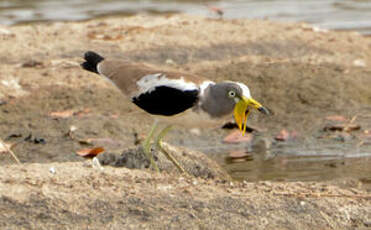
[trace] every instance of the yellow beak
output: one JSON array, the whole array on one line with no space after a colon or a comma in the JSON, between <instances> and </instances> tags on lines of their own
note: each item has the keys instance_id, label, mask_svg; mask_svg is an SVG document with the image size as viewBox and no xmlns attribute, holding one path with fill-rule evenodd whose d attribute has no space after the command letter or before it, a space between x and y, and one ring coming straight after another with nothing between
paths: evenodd
<instances>
[{"instance_id":1,"label":"yellow beak","mask_svg":"<svg viewBox=\"0 0 371 230\"><path fill-rule=\"evenodd\" d=\"M258 102L255 100L251 98L242 97L239 102L235 105L234 112L234 117L237 124L239 128L243 133L243 135L245 134L246 130L246 122L251 110L247 110L250 106L265 114L269 115L269 111Z\"/></svg>"}]
</instances>

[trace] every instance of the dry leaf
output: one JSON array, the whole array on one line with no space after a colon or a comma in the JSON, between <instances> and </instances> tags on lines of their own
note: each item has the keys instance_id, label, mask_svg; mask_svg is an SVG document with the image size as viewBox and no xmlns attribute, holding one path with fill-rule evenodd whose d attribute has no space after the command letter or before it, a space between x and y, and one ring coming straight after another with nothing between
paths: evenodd
<instances>
[{"instance_id":1,"label":"dry leaf","mask_svg":"<svg viewBox=\"0 0 371 230\"><path fill-rule=\"evenodd\" d=\"M115 119L119 118L119 114L111 114L111 116L110 117L114 119Z\"/></svg>"},{"instance_id":2,"label":"dry leaf","mask_svg":"<svg viewBox=\"0 0 371 230\"><path fill-rule=\"evenodd\" d=\"M235 143L239 143L244 142L251 143L253 139L253 135L250 133L245 133L245 135L242 135L242 132L238 130L235 131L226 136L223 140L224 143L228 143L230 144Z\"/></svg>"},{"instance_id":3,"label":"dry leaf","mask_svg":"<svg viewBox=\"0 0 371 230\"><path fill-rule=\"evenodd\" d=\"M54 118L68 118L72 116L75 116L82 117L91 112L90 108L83 108L85 109L77 110L70 110L60 111L52 112L48 115Z\"/></svg>"},{"instance_id":4,"label":"dry leaf","mask_svg":"<svg viewBox=\"0 0 371 230\"><path fill-rule=\"evenodd\" d=\"M347 120L344 116L338 115L333 115L332 116L328 116L324 119L328 120L333 121L345 122Z\"/></svg>"},{"instance_id":5,"label":"dry leaf","mask_svg":"<svg viewBox=\"0 0 371 230\"><path fill-rule=\"evenodd\" d=\"M90 148L82 149L76 152L79 156L81 156L85 158L92 158L103 152L104 152L104 148L100 147L96 147L94 148Z\"/></svg>"},{"instance_id":6,"label":"dry leaf","mask_svg":"<svg viewBox=\"0 0 371 230\"><path fill-rule=\"evenodd\" d=\"M85 108L83 109L73 113L73 115L80 117L82 117L89 113L90 113L91 109L89 108Z\"/></svg>"},{"instance_id":7,"label":"dry leaf","mask_svg":"<svg viewBox=\"0 0 371 230\"><path fill-rule=\"evenodd\" d=\"M361 126L356 124L337 124L335 125L329 125L325 126L323 130L326 131L341 131L348 132L355 131L361 129Z\"/></svg>"},{"instance_id":8,"label":"dry leaf","mask_svg":"<svg viewBox=\"0 0 371 230\"><path fill-rule=\"evenodd\" d=\"M74 112L73 110L66 110L64 111L51 112L49 115L49 116L57 118L67 118L73 116Z\"/></svg>"}]
</instances>

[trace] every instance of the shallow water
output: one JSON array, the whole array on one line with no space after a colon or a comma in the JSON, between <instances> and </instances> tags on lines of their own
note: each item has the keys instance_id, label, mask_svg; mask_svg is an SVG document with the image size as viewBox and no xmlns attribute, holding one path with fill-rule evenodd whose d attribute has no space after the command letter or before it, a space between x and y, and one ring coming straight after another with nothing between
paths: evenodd
<instances>
[{"instance_id":1,"label":"shallow water","mask_svg":"<svg viewBox=\"0 0 371 230\"><path fill-rule=\"evenodd\" d=\"M316 181L339 180L352 178L364 182L364 187L371 188L371 140L363 139L362 136L365 130L371 130L371 107L364 110L360 110L355 123L361 126L361 130L350 132L349 139L345 139L337 138L336 132L324 132L321 127L315 127L310 131L306 133L298 134L298 137L283 142L273 140L271 134L267 136L262 136L258 133L254 135L254 144L249 143L231 144L220 143L221 137L213 139L200 137L189 139L180 143L186 147L203 152L216 161L226 169L234 179L238 180L255 181L267 180L274 181ZM233 152L242 154L241 157L231 156ZM210 146L210 142L215 143ZM267 145L262 143L271 143Z\"/></svg>"},{"instance_id":2,"label":"shallow water","mask_svg":"<svg viewBox=\"0 0 371 230\"><path fill-rule=\"evenodd\" d=\"M129 1L115 0L68 0L64 1L54 0L0 0L0 24L8 25L12 24L45 21L72 20L84 20L106 15L130 15L138 13L158 13L181 12L206 16L217 17L208 9L207 5L219 7L223 9L225 18L267 18L272 20L287 21L305 21L329 29L356 30L364 34L371 34L371 0L344 0L340 1L334 0L232 0L212 1L176 0L177 1L161 0L133 0Z\"/></svg>"},{"instance_id":3,"label":"shallow water","mask_svg":"<svg viewBox=\"0 0 371 230\"><path fill-rule=\"evenodd\" d=\"M197 149L206 153L224 167L235 180L258 181L266 180L275 181L318 181L337 180L353 178L362 181L366 187L371 187L371 143L360 145L358 140L354 140L347 143L330 140L326 141L321 141L310 138L312 140L297 140L285 142L275 142L270 149L266 150L251 149L247 146L239 145L223 145L211 147L199 147ZM229 158L229 152L245 152L247 156L240 158Z\"/></svg>"}]
</instances>

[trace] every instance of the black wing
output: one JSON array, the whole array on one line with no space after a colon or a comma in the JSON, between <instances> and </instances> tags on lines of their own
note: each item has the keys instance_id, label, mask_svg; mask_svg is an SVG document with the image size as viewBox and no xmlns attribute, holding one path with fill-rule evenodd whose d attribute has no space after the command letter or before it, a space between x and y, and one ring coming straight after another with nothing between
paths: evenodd
<instances>
[{"instance_id":1,"label":"black wing","mask_svg":"<svg viewBox=\"0 0 371 230\"><path fill-rule=\"evenodd\" d=\"M142 109L151 114L158 115L170 116L181 113L190 108L193 107L198 100L199 90L190 90L182 91L182 90L166 86L157 86L149 92L145 92L137 96L132 98L132 102Z\"/></svg>"}]
</instances>

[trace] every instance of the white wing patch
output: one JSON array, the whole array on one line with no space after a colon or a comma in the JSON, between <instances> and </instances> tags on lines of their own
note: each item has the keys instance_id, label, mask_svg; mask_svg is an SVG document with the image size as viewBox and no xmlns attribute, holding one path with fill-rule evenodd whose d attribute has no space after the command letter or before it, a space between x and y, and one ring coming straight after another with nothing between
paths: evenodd
<instances>
[{"instance_id":1,"label":"white wing patch","mask_svg":"<svg viewBox=\"0 0 371 230\"><path fill-rule=\"evenodd\" d=\"M158 73L154 74L150 74L143 77L137 82L137 85L139 89L139 93L141 93L148 92L148 93L152 92L155 88L155 87L162 86L166 86L184 91L193 90L199 90L198 86L194 83L185 81L183 76L182 77L178 79L173 79L167 78L166 74L161 73Z\"/></svg>"}]
</instances>

